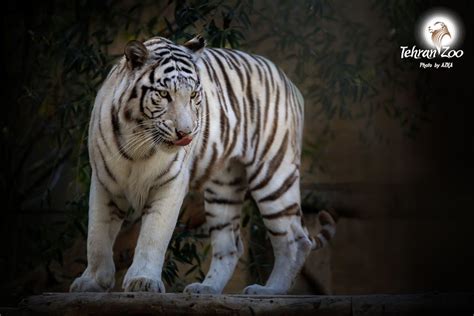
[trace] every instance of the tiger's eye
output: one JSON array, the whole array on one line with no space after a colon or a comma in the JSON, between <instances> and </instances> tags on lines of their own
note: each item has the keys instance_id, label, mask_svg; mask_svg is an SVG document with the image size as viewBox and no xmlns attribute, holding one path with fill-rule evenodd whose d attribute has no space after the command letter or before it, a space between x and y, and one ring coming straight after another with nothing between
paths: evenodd
<instances>
[{"instance_id":1,"label":"tiger's eye","mask_svg":"<svg viewBox=\"0 0 474 316\"><path fill-rule=\"evenodd\" d=\"M163 90L159 91L160 96L165 98L166 97L168 96L168 92Z\"/></svg>"},{"instance_id":2,"label":"tiger's eye","mask_svg":"<svg viewBox=\"0 0 474 316\"><path fill-rule=\"evenodd\" d=\"M195 91L193 91L190 96L191 98L195 98L197 96L197 92Z\"/></svg>"}]
</instances>

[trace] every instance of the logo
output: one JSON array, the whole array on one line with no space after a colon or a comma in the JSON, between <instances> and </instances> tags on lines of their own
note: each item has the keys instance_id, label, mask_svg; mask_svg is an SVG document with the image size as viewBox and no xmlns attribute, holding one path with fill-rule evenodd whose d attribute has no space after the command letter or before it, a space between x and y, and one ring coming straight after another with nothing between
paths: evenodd
<instances>
[{"instance_id":1,"label":"logo","mask_svg":"<svg viewBox=\"0 0 474 316\"><path fill-rule=\"evenodd\" d=\"M401 59L448 59L459 58L463 56L464 52L460 47L463 39L463 25L456 13L444 8L436 8L424 13L419 19L415 29L415 35L416 41L420 48L415 45L409 46L400 46L401 52ZM452 68L453 62L443 63L442 68ZM433 64L420 63L420 67L427 68L431 68ZM435 64L435 68L440 68L439 64Z\"/></svg>"},{"instance_id":2,"label":"logo","mask_svg":"<svg viewBox=\"0 0 474 316\"><path fill-rule=\"evenodd\" d=\"M448 28L444 22L438 22L440 21L436 22L432 26L428 26L428 30L431 34L431 38L434 46L437 48L438 52L440 52L442 47L443 38L447 35L450 39L451 38L451 34L449 32Z\"/></svg>"}]
</instances>

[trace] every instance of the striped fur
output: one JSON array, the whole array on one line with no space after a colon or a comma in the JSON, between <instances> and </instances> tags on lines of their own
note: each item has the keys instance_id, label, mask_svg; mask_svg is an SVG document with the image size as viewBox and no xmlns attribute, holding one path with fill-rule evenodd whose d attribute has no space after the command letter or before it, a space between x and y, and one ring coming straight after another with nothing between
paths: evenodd
<instances>
[{"instance_id":1,"label":"striped fur","mask_svg":"<svg viewBox=\"0 0 474 316\"><path fill-rule=\"evenodd\" d=\"M184 197L189 187L204 191L207 223L213 249L213 257L209 271L203 283L190 284L184 291L195 293L220 293L231 276L243 249L240 233L240 211L247 193L257 202L275 252L275 266L265 286L251 285L243 291L250 294L285 294L304 262L311 248L320 248L334 235L335 223L327 212L320 218L325 220L321 233L313 240L302 222L299 185L303 116L303 98L298 90L279 68L264 58L235 50L204 48L205 42L200 36L181 46L162 38L153 38L143 43L133 41L125 48L125 57L112 69L97 96L92 115L89 133L89 150L93 173L90 198L88 244L88 266L84 274L73 283L70 291L107 290L113 286L114 265L111 254L114 241L128 208L132 207L135 211L132 216L142 216L142 226L133 262L124 279L123 287L127 291L165 291L160 276L165 253Z\"/></svg>"}]
</instances>

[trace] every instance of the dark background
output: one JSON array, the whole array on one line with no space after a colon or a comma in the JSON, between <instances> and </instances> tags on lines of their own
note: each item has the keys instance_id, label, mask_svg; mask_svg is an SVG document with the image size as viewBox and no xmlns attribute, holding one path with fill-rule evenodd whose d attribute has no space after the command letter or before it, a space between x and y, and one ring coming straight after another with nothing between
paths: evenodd
<instances>
[{"instance_id":1,"label":"dark background","mask_svg":"<svg viewBox=\"0 0 474 316\"><path fill-rule=\"evenodd\" d=\"M272 7L265 1L255 3L252 10L229 1L200 9L204 19L195 18L180 4L164 1L149 2L119 1L40 1L10 2L2 4L1 70L3 79L1 126L1 169L0 182L2 191L1 230L1 305L14 305L24 296L45 291L66 290L73 277L83 269L87 205L88 165L84 134L95 92L114 59L120 55L124 42L134 38L145 39L153 35L163 35L182 43L196 31L203 31L211 46L235 47L267 56L284 69L303 91L307 107L304 165L308 174L302 178L306 212L310 222L320 207L329 207L339 215L338 234L325 258L330 258L325 275L314 274L313 287L299 286L304 293L330 292L338 294L400 293L434 291L472 291L474 278L473 233L474 130L472 104L472 1L404 1L396 2L358 1L345 5L340 1L279 1ZM400 45L409 46L416 44L413 32L416 19L422 12L439 5L459 14L464 25L463 57L455 60L453 69L420 69L416 60L399 60ZM316 43L292 24L307 26L319 25L337 39L323 36ZM195 254L179 249L168 257L170 262L184 256L184 263L196 266ZM156 22L147 8L167 8ZM170 268L169 284L175 284L182 274ZM315 11L315 18L302 21L308 7ZM347 104L339 98L345 93L354 98ZM306 55L314 42L317 55ZM180 235L183 239L192 245L194 237ZM129 255L118 264L125 270ZM379 104L371 115L367 105ZM358 32L358 27L368 29L375 33ZM198 2L184 1L191 9ZM305 57L312 62L299 66ZM361 77L369 83L356 84ZM358 62L357 55L362 55L364 62ZM258 278L252 271L247 278ZM307 264L305 274L313 268ZM386 41L377 41L379 35Z\"/></svg>"}]
</instances>

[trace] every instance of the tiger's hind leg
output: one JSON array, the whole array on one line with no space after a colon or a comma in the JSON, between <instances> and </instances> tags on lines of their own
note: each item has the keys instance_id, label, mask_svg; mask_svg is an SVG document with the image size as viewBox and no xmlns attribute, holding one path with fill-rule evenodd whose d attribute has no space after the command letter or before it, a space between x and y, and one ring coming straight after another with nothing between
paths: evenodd
<instances>
[{"instance_id":1,"label":"tiger's hind leg","mask_svg":"<svg viewBox=\"0 0 474 316\"><path fill-rule=\"evenodd\" d=\"M212 248L212 259L209 270L203 282L190 284L185 288L184 292L188 293L217 294L221 293L229 280L232 276L238 261L243 252L243 246L240 234L240 215L245 196L246 186L244 178L245 172L241 166L237 163L233 163L205 186L205 201L206 219L209 230Z\"/></svg>"},{"instance_id":2,"label":"tiger's hind leg","mask_svg":"<svg viewBox=\"0 0 474 316\"><path fill-rule=\"evenodd\" d=\"M293 164L281 164L279 169L274 172L251 179L250 187L251 193L258 206L272 244L275 259L273 269L269 278L264 286L256 284L244 288L244 294L260 294L265 295L286 294L303 265L312 247L312 243L306 229L302 224L300 201L299 178L299 169ZM259 169L266 170L266 165Z\"/></svg>"}]
</instances>

